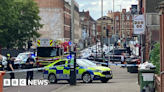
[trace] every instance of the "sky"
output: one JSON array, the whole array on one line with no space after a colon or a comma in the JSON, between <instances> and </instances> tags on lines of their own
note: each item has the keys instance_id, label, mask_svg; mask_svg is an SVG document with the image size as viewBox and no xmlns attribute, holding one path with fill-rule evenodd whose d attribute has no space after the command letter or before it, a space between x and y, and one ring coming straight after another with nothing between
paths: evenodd
<instances>
[{"instance_id":1,"label":"sky","mask_svg":"<svg viewBox=\"0 0 164 92\"><path fill-rule=\"evenodd\" d=\"M88 10L89 11L91 16L92 16L92 18L96 20L101 17L101 0L75 0L79 5L79 9L81 13L83 10L86 11ZM138 4L138 0L114 0L114 11L120 11L120 6L118 5L121 5L122 9L126 8L128 12L129 10L131 6L131 5L135 5ZM107 16L108 11L112 11L111 10L113 11L113 0L103 0L103 16Z\"/></svg>"}]
</instances>

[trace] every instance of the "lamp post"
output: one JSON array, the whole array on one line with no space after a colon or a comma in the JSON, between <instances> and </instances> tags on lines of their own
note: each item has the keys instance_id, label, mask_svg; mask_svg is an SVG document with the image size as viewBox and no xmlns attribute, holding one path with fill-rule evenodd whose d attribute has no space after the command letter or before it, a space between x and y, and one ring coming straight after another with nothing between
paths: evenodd
<instances>
[{"instance_id":1,"label":"lamp post","mask_svg":"<svg viewBox=\"0 0 164 92\"><path fill-rule=\"evenodd\" d=\"M101 0L101 45L102 57L103 59L103 0ZM103 61L104 63L104 58Z\"/></svg>"},{"instance_id":2,"label":"lamp post","mask_svg":"<svg viewBox=\"0 0 164 92\"><path fill-rule=\"evenodd\" d=\"M121 21L121 5L117 5L120 6L120 30L121 34L122 34L121 25L122 24ZM120 34L121 38L122 38L122 35L121 36Z\"/></svg>"}]
</instances>

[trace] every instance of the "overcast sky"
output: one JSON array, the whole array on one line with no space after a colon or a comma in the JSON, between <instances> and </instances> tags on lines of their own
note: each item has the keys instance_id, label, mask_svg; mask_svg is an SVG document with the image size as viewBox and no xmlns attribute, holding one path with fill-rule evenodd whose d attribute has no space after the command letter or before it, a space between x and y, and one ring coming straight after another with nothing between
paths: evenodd
<instances>
[{"instance_id":1,"label":"overcast sky","mask_svg":"<svg viewBox=\"0 0 164 92\"><path fill-rule=\"evenodd\" d=\"M101 17L101 0L77 0L75 1L79 4L79 8L80 12L84 10L85 11L89 10L91 16L96 20ZM128 12L132 4L133 5L134 5L138 3L138 0L115 0L115 5L114 3L115 7L115 11L120 11L120 6L117 5L121 5L123 7L121 8L126 8ZM107 16L108 11L111 10L109 11L113 10L113 0L103 0L103 15L106 16Z\"/></svg>"}]
</instances>

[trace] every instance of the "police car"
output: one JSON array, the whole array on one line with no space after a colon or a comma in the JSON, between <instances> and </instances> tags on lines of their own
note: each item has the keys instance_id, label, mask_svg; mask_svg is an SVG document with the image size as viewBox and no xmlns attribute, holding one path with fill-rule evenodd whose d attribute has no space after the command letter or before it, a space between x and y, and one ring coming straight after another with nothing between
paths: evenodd
<instances>
[{"instance_id":1,"label":"police car","mask_svg":"<svg viewBox=\"0 0 164 92\"><path fill-rule=\"evenodd\" d=\"M107 83L107 81L113 77L112 70L110 68L101 66L98 66L92 62L88 60L84 59L77 59L76 62L77 63L76 66L76 76L77 80L83 80L83 82L87 83L91 83L93 79L94 80L101 80L102 83ZM67 80L69 83L70 75L70 64L69 66L70 60L68 59L61 59L63 60L59 60L45 67L48 67L44 70L43 75L44 79L48 79L50 82L51 83L57 83L58 80ZM52 67L55 66L57 67Z\"/></svg>"}]
</instances>

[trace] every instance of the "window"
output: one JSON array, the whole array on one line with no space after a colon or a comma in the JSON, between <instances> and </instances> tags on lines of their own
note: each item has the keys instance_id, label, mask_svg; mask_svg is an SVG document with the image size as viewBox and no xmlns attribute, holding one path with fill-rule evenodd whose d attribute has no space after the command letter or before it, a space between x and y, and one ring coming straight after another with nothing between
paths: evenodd
<instances>
[{"instance_id":1,"label":"window","mask_svg":"<svg viewBox=\"0 0 164 92\"><path fill-rule=\"evenodd\" d=\"M104 25L103 30L106 30L106 27Z\"/></svg>"},{"instance_id":2,"label":"window","mask_svg":"<svg viewBox=\"0 0 164 92\"><path fill-rule=\"evenodd\" d=\"M119 29L119 23L117 23L116 28Z\"/></svg>"},{"instance_id":3,"label":"window","mask_svg":"<svg viewBox=\"0 0 164 92\"><path fill-rule=\"evenodd\" d=\"M118 20L118 16L116 16L116 20Z\"/></svg>"},{"instance_id":4,"label":"window","mask_svg":"<svg viewBox=\"0 0 164 92\"><path fill-rule=\"evenodd\" d=\"M130 24L128 22L127 24L127 28L130 28Z\"/></svg>"},{"instance_id":5,"label":"window","mask_svg":"<svg viewBox=\"0 0 164 92\"><path fill-rule=\"evenodd\" d=\"M129 20L129 16L127 16L127 20Z\"/></svg>"},{"instance_id":6,"label":"window","mask_svg":"<svg viewBox=\"0 0 164 92\"><path fill-rule=\"evenodd\" d=\"M134 28L134 23L134 22L130 24L132 24L132 28Z\"/></svg>"},{"instance_id":7,"label":"window","mask_svg":"<svg viewBox=\"0 0 164 92\"><path fill-rule=\"evenodd\" d=\"M54 48L48 47L46 48L42 47L38 47L37 50L37 56L44 57L50 57L59 56L59 48ZM60 53L60 55L61 55L61 54Z\"/></svg>"},{"instance_id":8,"label":"window","mask_svg":"<svg viewBox=\"0 0 164 92\"><path fill-rule=\"evenodd\" d=\"M65 64L65 61L60 61L57 63L53 65L56 66Z\"/></svg>"},{"instance_id":9,"label":"window","mask_svg":"<svg viewBox=\"0 0 164 92\"><path fill-rule=\"evenodd\" d=\"M104 21L106 18L103 18Z\"/></svg>"},{"instance_id":10,"label":"window","mask_svg":"<svg viewBox=\"0 0 164 92\"><path fill-rule=\"evenodd\" d=\"M127 33L127 36L131 35L130 34L129 30Z\"/></svg>"},{"instance_id":11,"label":"window","mask_svg":"<svg viewBox=\"0 0 164 92\"><path fill-rule=\"evenodd\" d=\"M122 26L123 30L125 27L125 23L123 23Z\"/></svg>"}]
</instances>

